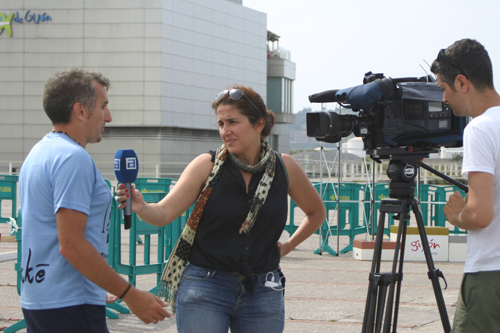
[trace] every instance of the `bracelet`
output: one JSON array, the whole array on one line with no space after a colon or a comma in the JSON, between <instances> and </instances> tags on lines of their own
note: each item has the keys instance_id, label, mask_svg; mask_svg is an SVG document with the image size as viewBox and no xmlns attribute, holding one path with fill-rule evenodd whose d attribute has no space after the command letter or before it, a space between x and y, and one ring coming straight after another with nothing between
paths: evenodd
<instances>
[{"instance_id":1,"label":"bracelet","mask_svg":"<svg viewBox=\"0 0 500 333\"><path fill-rule=\"evenodd\" d=\"M130 289L132 285L129 283L127 287L123 293L119 298L119 299L123 299Z\"/></svg>"}]
</instances>

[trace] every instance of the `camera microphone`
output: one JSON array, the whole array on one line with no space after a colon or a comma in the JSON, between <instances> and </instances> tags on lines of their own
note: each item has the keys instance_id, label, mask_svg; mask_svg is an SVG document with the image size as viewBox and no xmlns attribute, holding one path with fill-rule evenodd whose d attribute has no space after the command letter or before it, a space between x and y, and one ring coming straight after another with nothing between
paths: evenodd
<instances>
[{"instance_id":1,"label":"camera microphone","mask_svg":"<svg viewBox=\"0 0 500 333\"><path fill-rule=\"evenodd\" d=\"M114 160L114 171L116 178L120 183L124 183L126 188L130 194L130 197L125 201L126 205L124 209L124 225L125 229L129 229L131 226L132 204L131 200L132 192L132 188L131 184L136 180L138 174L139 166L138 159L136 153L131 149L127 149L125 150L118 150L115 155Z\"/></svg>"},{"instance_id":2,"label":"camera microphone","mask_svg":"<svg viewBox=\"0 0 500 333\"><path fill-rule=\"evenodd\" d=\"M334 90L330 90L310 95L308 100L312 103L320 103L337 102L336 93L338 92L338 88Z\"/></svg>"}]
</instances>

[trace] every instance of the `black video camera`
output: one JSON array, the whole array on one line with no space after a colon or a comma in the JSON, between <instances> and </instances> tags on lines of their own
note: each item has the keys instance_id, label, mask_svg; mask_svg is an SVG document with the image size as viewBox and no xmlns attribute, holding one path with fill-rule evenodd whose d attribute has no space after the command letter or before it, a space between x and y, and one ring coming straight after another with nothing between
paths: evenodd
<instances>
[{"instance_id":1,"label":"black video camera","mask_svg":"<svg viewBox=\"0 0 500 333\"><path fill-rule=\"evenodd\" d=\"M339 90L330 90L308 96L311 103L337 102L342 106L359 112L359 116L351 115L340 115L334 112L311 112L306 114L307 136L316 138L316 140L332 143L339 141L352 133L363 139L365 150L400 147L415 148L419 150L434 150L439 147L462 147L463 131L466 125L466 117L458 117L454 115L449 105L442 102L443 93L432 76L428 76L417 78L387 78L382 74L375 74L369 72L365 74L363 85Z\"/></svg>"}]
</instances>

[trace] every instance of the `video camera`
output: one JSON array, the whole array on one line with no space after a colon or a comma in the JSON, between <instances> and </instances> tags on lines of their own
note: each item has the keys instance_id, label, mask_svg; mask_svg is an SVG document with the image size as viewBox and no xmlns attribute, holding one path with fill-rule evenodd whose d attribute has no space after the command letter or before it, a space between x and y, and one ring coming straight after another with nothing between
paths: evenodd
<instances>
[{"instance_id":1,"label":"video camera","mask_svg":"<svg viewBox=\"0 0 500 333\"><path fill-rule=\"evenodd\" d=\"M466 125L466 117L458 117L454 115L449 105L442 102L443 93L432 76L399 78L387 78L382 74L375 74L369 72L364 75L363 85L337 90L330 90L308 96L311 103L318 103L337 102L342 106L359 112L359 116L351 115L340 115L334 112L311 112L306 114L307 136L316 138L316 140L331 143L339 142L342 137L346 137L352 133L363 139L365 150L388 148L406 147L422 151L432 151L439 147L462 147L463 131Z\"/></svg>"}]
</instances>

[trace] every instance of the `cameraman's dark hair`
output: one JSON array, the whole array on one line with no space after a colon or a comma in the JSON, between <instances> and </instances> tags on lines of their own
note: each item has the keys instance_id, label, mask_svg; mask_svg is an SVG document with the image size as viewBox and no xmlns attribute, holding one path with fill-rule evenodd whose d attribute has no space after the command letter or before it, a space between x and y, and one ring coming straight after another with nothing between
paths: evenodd
<instances>
[{"instance_id":1,"label":"cameraman's dark hair","mask_svg":"<svg viewBox=\"0 0 500 333\"><path fill-rule=\"evenodd\" d=\"M441 75L441 80L449 85L453 90L456 77L460 74L464 74L478 91L483 91L486 89L494 89L492 65L489 55L484 46L475 40L469 39L464 39L456 41L445 50L445 57L436 59L432 64L431 69L433 73Z\"/></svg>"},{"instance_id":2,"label":"cameraman's dark hair","mask_svg":"<svg viewBox=\"0 0 500 333\"><path fill-rule=\"evenodd\" d=\"M241 110L241 113L247 117L252 125L255 125L260 118L264 118L265 122L265 126L261 133L261 137L265 138L270 135L271 130L275 123L275 118L274 113L270 110L268 110L261 96L256 92L252 88L237 84L235 84L229 89L240 89L245 95L257 107L258 111L243 97L237 100L234 100L226 93L221 99L212 101L212 109L216 112L219 105L234 105L237 109Z\"/></svg>"},{"instance_id":3,"label":"cameraman's dark hair","mask_svg":"<svg viewBox=\"0 0 500 333\"><path fill-rule=\"evenodd\" d=\"M68 124L71 119L73 105L78 102L82 103L86 108L94 109L97 98L97 92L91 82L95 81L104 87L107 91L110 86L110 81L99 72L87 71L80 68L68 68L59 71L46 82L43 100L43 106L47 115L53 124Z\"/></svg>"}]
</instances>

